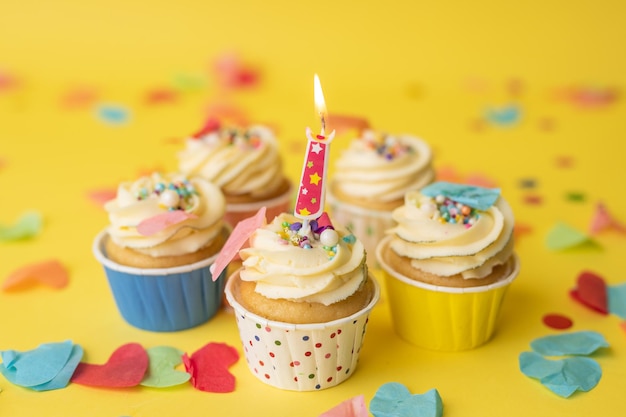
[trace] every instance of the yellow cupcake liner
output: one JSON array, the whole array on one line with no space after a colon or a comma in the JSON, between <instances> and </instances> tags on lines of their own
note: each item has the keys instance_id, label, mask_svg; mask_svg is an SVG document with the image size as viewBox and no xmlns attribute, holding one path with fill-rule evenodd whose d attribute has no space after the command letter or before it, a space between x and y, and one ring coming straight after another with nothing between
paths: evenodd
<instances>
[{"instance_id":1,"label":"yellow cupcake liner","mask_svg":"<svg viewBox=\"0 0 626 417\"><path fill-rule=\"evenodd\" d=\"M377 257L386 286L394 330L403 339L417 346L438 351L458 351L472 349L484 344L491 338L495 330L502 302L509 286L519 273L520 265L517 255L513 254L513 269L508 277L493 284L479 287L462 288L442 287L415 281L397 272L383 260L382 254L392 238L388 237L381 242L377 249Z\"/></svg>"}]
</instances>

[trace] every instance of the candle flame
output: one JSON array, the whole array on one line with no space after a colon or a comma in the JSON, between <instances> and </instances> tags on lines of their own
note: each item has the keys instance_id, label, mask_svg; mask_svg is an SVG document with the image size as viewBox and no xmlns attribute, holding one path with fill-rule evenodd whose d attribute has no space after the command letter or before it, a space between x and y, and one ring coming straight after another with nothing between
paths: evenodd
<instances>
[{"instance_id":1,"label":"candle flame","mask_svg":"<svg viewBox=\"0 0 626 417\"><path fill-rule=\"evenodd\" d=\"M314 96L315 106L321 121L322 127L322 133L325 129L326 119L326 115L327 111L324 97L319 78L316 73L314 76Z\"/></svg>"}]
</instances>

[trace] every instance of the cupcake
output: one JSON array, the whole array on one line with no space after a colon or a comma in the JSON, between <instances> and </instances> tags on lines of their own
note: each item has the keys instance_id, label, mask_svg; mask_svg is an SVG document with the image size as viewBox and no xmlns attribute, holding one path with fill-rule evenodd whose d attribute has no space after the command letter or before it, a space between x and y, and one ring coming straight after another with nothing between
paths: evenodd
<instances>
[{"instance_id":1,"label":"cupcake","mask_svg":"<svg viewBox=\"0 0 626 417\"><path fill-rule=\"evenodd\" d=\"M229 228L223 223L225 201L219 187L201 178L195 177L188 178L181 174L155 174L130 182L123 182L118 188L116 199L107 202L105 206L111 224L95 238L93 248L94 254L104 267L116 304L122 316L129 324L142 329L154 331L176 331L196 326L209 320L219 310L226 274L213 277L209 269L227 238Z\"/></svg>"},{"instance_id":2,"label":"cupcake","mask_svg":"<svg viewBox=\"0 0 626 417\"><path fill-rule=\"evenodd\" d=\"M419 189L433 181L435 174L432 165L432 155L430 147L421 139L408 135L382 135L366 129L359 138L354 139L336 162L335 171L328 195L329 206L335 222L345 224L363 243L367 252L373 255L377 245L384 236L386 230L393 226L391 214L393 210L402 205L404 196L407 191ZM375 266L375 257L370 255L370 266Z\"/></svg>"},{"instance_id":3,"label":"cupcake","mask_svg":"<svg viewBox=\"0 0 626 417\"><path fill-rule=\"evenodd\" d=\"M238 252L244 265L229 278L226 288L226 298L233 307L249 368L255 376L265 383L285 390L308 391L329 388L347 380L355 370L370 312L380 296L378 284L368 273L363 245L350 233L342 228L334 229L325 214L317 221L310 221L310 233L302 233L302 224L293 215L281 214L270 223L256 229L249 238L249 247Z\"/></svg>"},{"instance_id":4,"label":"cupcake","mask_svg":"<svg viewBox=\"0 0 626 417\"><path fill-rule=\"evenodd\" d=\"M264 126L237 127L221 126L218 122L210 120L204 128L186 140L185 149L178 154L179 170L186 175L203 177L220 187L226 199L226 221L233 226L257 212L260 207L267 207L268 215L275 216L288 209L291 195L291 186L284 173L276 139L272 131Z\"/></svg>"},{"instance_id":5,"label":"cupcake","mask_svg":"<svg viewBox=\"0 0 626 417\"><path fill-rule=\"evenodd\" d=\"M454 351L474 348L488 341L493 334L504 295L519 271L519 261L513 250L513 236L514 218L510 207L500 195L499 190L441 182L437 182L420 190L407 193L404 205L393 212L393 218L397 225L389 230L389 235L378 245L376 254L386 283L394 328L401 337L418 346L436 350Z\"/></svg>"}]
</instances>

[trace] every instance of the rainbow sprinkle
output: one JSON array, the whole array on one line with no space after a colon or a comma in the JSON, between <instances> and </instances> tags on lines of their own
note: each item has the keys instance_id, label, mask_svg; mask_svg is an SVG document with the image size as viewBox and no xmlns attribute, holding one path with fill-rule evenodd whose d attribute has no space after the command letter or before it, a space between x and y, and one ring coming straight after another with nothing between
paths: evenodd
<instances>
[{"instance_id":1,"label":"rainbow sprinkle","mask_svg":"<svg viewBox=\"0 0 626 417\"><path fill-rule=\"evenodd\" d=\"M458 224L462 224L467 228L472 227L480 217L479 211L471 207L455 201L442 195L439 195L432 200L435 202L436 209L433 217L437 219L442 223Z\"/></svg>"},{"instance_id":2,"label":"rainbow sprinkle","mask_svg":"<svg viewBox=\"0 0 626 417\"><path fill-rule=\"evenodd\" d=\"M169 211L178 210L186 210L191 208L191 200L193 196L199 195L189 180L185 179L184 180L175 182L157 182L151 190L149 187L143 187L135 192L135 196L138 201L144 200L150 198L159 198L164 206L168 208Z\"/></svg>"},{"instance_id":3,"label":"rainbow sprinkle","mask_svg":"<svg viewBox=\"0 0 626 417\"><path fill-rule=\"evenodd\" d=\"M413 148L403 143L395 137L387 134L374 134L373 132L369 132L369 134L365 134L362 139L368 148L375 150L378 155L389 161L406 154L409 154L414 152Z\"/></svg>"}]
</instances>

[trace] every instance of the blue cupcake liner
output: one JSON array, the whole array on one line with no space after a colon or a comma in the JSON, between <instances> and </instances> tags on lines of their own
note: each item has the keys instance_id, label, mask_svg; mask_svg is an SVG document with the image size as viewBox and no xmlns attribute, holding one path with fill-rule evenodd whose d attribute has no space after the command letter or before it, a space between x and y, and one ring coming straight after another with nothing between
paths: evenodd
<instances>
[{"instance_id":1,"label":"blue cupcake liner","mask_svg":"<svg viewBox=\"0 0 626 417\"><path fill-rule=\"evenodd\" d=\"M212 278L212 274L209 269L217 255L192 264L170 268L141 269L118 264L107 258L104 248L104 239L107 234L104 230L96 236L93 246L93 252L96 258L103 266L118 309L124 319L131 325L141 329L159 332L169 332L187 329L205 323L217 313L221 305L227 272L223 271L215 282Z\"/></svg>"}]
</instances>

